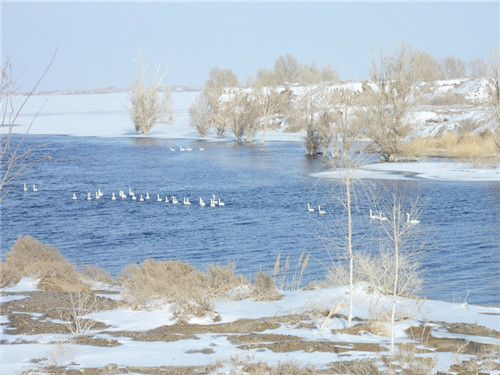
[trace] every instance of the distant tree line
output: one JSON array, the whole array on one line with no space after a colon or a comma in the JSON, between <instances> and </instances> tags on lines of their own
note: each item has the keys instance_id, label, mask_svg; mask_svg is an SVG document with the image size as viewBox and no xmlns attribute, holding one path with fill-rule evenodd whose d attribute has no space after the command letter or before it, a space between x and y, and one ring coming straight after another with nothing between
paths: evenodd
<instances>
[{"instance_id":1,"label":"distant tree line","mask_svg":"<svg viewBox=\"0 0 500 375\"><path fill-rule=\"evenodd\" d=\"M191 124L203 137L213 128L219 138L231 132L237 141L252 141L257 133L261 130L260 142L264 143L268 129L286 128L290 132L305 131L305 144L307 153L329 155L340 159L344 158L360 135L369 136L379 149L381 154L389 158L403 153L403 140L413 133L414 129L404 118L415 103L415 88L421 83L445 79L471 77L489 77L491 84L489 103L497 125L492 133L496 140L500 132L498 113L499 104L498 65L498 50L493 51L492 61L488 63L478 58L468 63L450 56L444 59L436 59L424 51L414 50L410 44L402 43L391 53L382 50L377 54L373 53L369 80L356 84L342 83L336 70L328 66L320 68L313 63L302 65L290 54L278 57L272 69L259 69L255 79L249 79L246 85L241 85L236 76L230 69L213 68L207 81L189 111Z\"/></svg>"},{"instance_id":2,"label":"distant tree line","mask_svg":"<svg viewBox=\"0 0 500 375\"><path fill-rule=\"evenodd\" d=\"M213 131L218 138L232 133L237 141L253 141L257 133L261 132L259 142L264 143L269 130L282 128L292 132L304 131L306 151L310 155L321 154L341 159L347 154L354 143L362 135L369 137L379 149L381 154L388 158L402 154L404 141L414 132L413 126L406 120L406 116L415 102L415 98L426 86L421 84L443 79L454 79L470 77L488 77L490 84L488 105L495 125L492 130L492 135L500 152L499 97L498 75L499 67L498 49L494 49L490 63L478 58L467 63L452 56L442 59L436 59L426 52L414 49L409 43L403 42L392 53L382 50L377 54L372 52L372 62L368 80L358 83L342 83L337 71L330 66L318 67L315 63L301 64L290 54L278 57L272 69L261 68L254 78L248 79L246 85L241 84L232 70L215 67L211 69L208 79L189 110L190 123L202 137ZM139 57L137 76L131 87L130 112L137 131L147 135L154 124L171 120L171 97L169 87L161 85L163 76L157 71L150 85L145 83L147 67Z\"/></svg>"}]
</instances>

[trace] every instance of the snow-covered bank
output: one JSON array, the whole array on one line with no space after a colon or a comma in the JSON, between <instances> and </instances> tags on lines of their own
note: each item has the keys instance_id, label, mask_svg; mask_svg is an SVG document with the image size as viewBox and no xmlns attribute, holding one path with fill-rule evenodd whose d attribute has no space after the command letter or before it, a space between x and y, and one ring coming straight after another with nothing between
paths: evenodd
<instances>
[{"instance_id":1,"label":"snow-covered bank","mask_svg":"<svg viewBox=\"0 0 500 375\"><path fill-rule=\"evenodd\" d=\"M352 177L358 179L407 180L459 181L466 182L485 182L490 181L495 182L500 181L500 166L488 168L489 167L477 167L468 163L449 161L447 162L400 162L371 164L363 165L351 172ZM340 170L321 172L313 175L319 178L341 179L345 175L345 171L341 169Z\"/></svg>"},{"instance_id":2,"label":"snow-covered bank","mask_svg":"<svg viewBox=\"0 0 500 375\"><path fill-rule=\"evenodd\" d=\"M256 301L248 299L235 301L215 301L215 309L220 316L220 321L216 322L201 318L194 318L189 323L197 327L222 325L242 320L246 322L262 318L270 322L280 317L294 316L294 318L269 325L267 329L251 332L253 336L284 338L288 341L307 342L309 346L316 344L339 346L347 351L331 352L327 350L292 350L278 351L266 348L266 339L261 349L257 344L254 349L238 344L236 338L245 336L244 332L221 332L203 329L192 337L159 340L135 339L127 332L133 331L141 337L146 337L149 331L176 324L169 304L161 306L154 310L140 311L123 307L112 310L95 311L85 317L106 324L107 328L95 329L88 332L88 337L117 342L112 346L102 346L74 343L70 334L43 333L39 334L11 334L10 319L17 314L30 314L32 319L52 323L62 323L50 319L39 312L12 312L7 316L4 311L0 317L2 332L0 371L4 375L18 374L27 369L35 369L50 365L60 366L77 370L88 368L104 368L111 363L120 368L129 366L148 367L171 366L206 366L217 361L228 361L235 356L272 364L293 360L303 366L312 365L317 368L325 368L336 362L368 358L380 358L389 354L390 338L385 332L390 332L390 324L380 319L391 307L392 298L377 292L367 284L360 283L355 287L354 309L355 325L360 325L363 329L356 332L347 330L345 307L322 328L324 317L323 313L346 298L349 289L345 286L328 289L303 290L282 292L283 297L276 301ZM432 338L455 340L462 342L470 341L479 344L500 346L500 308L404 298L397 299L398 320L396 326L396 344L417 343L423 356L437 359L433 373L446 370L458 359L464 360L474 356L442 350L437 351L431 346ZM480 335L475 332L465 333L455 333L448 327L456 323L476 327L494 333ZM2 289L0 292L30 293L36 286L36 281L25 279L13 289ZM421 342L410 334L410 328L431 327L426 341ZM371 331L365 327L375 320L381 324L377 332ZM373 346L373 350L356 350L356 345ZM14 299L2 298L2 308ZM217 373L235 373L219 369Z\"/></svg>"}]
</instances>

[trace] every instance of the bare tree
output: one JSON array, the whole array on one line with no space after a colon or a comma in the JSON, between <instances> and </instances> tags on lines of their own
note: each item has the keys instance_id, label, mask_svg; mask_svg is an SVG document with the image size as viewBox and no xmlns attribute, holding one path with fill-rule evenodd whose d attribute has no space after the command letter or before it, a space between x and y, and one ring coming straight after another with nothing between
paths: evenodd
<instances>
[{"instance_id":1,"label":"bare tree","mask_svg":"<svg viewBox=\"0 0 500 375\"><path fill-rule=\"evenodd\" d=\"M135 132L142 132L146 135L148 135L152 127L159 122L167 121L172 123L172 104L170 87L162 84L165 74L160 71L159 65L150 83L145 82L148 68L143 56L140 52L135 58L137 67L137 75L130 88L130 99L131 105L129 109L131 118L135 125Z\"/></svg>"},{"instance_id":2,"label":"bare tree","mask_svg":"<svg viewBox=\"0 0 500 375\"><path fill-rule=\"evenodd\" d=\"M496 146L496 150L500 152L500 50L497 46L497 48L493 49L491 55L490 75L491 83L488 92L488 103L491 108L492 112L492 116L494 124L492 131L492 136Z\"/></svg>"},{"instance_id":3,"label":"bare tree","mask_svg":"<svg viewBox=\"0 0 500 375\"><path fill-rule=\"evenodd\" d=\"M442 63L444 75L445 79L462 78L466 77L467 73L467 66L465 62L452 56L447 56Z\"/></svg>"},{"instance_id":4,"label":"bare tree","mask_svg":"<svg viewBox=\"0 0 500 375\"><path fill-rule=\"evenodd\" d=\"M207 134L210 126L211 120L210 105L208 99L202 91L194 101L191 107L189 108L190 124L193 127L197 130L201 137L205 137Z\"/></svg>"},{"instance_id":5,"label":"bare tree","mask_svg":"<svg viewBox=\"0 0 500 375\"><path fill-rule=\"evenodd\" d=\"M394 156L402 153L402 140L413 132L412 124L405 122L405 117L412 104L411 100L412 86L416 79L412 49L409 44L403 43L392 56L381 51L379 61L372 59L371 78L379 89L367 95L368 135L379 147L382 155Z\"/></svg>"},{"instance_id":6,"label":"bare tree","mask_svg":"<svg viewBox=\"0 0 500 375\"><path fill-rule=\"evenodd\" d=\"M318 107L317 102L310 91L307 91L295 104L291 114L291 121L294 127L300 129L304 129L306 132L306 150L307 154L311 155L318 154L320 147L320 143L316 126L316 114L318 111Z\"/></svg>"},{"instance_id":7,"label":"bare tree","mask_svg":"<svg viewBox=\"0 0 500 375\"><path fill-rule=\"evenodd\" d=\"M224 106L225 117L229 120L229 126L232 132L235 136L236 141L241 141L243 136L247 136L247 140L251 140L255 134L256 130L255 123L255 119L252 102L249 99L249 94L241 91L233 91Z\"/></svg>"},{"instance_id":8,"label":"bare tree","mask_svg":"<svg viewBox=\"0 0 500 375\"><path fill-rule=\"evenodd\" d=\"M16 124L18 118L26 104L36 90L50 68L57 53L56 49L49 63L36 83L31 90L27 93L19 106L15 107L12 100L12 96L16 89L16 81L13 75L12 66L8 58L1 68L1 77L0 96L1 108L0 139L0 164L1 168L0 177L0 201L4 199L11 190L20 177L24 175L40 159L31 159L31 153L42 146L37 146L25 148L24 142L32 126L43 106L33 118L27 128L25 134L18 139L13 135L13 129Z\"/></svg>"},{"instance_id":9,"label":"bare tree","mask_svg":"<svg viewBox=\"0 0 500 375\"><path fill-rule=\"evenodd\" d=\"M252 89L252 101L254 105L255 115L260 124L263 131L262 137L259 143L264 144L268 129L275 127L278 122L276 121L276 117L282 114L284 108L290 99L291 91L285 88L279 87L275 89L268 87L256 87Z\"/></svg>"},{"instance_id":10,"label":"bare tree","mask_svg":"<svg viewBox=\"0 0 500 375\"><path fill-rule=\"evenodd\" d=\"M489 67L487 62L482 59L477 59L471 60L468 64L469 72L469 76L473 78L481 78L488 77L489 75Z\"/></svg>"},{"instance_id":11,"label":"bare tree","mask_svg":"<svg viewBox=\"0 0 500 375\"><path fill-rule=\"evenodd\" d=\"M405 194L394 183L392 195L392 199L385 207L384 213L380 212L379 219L381 225L382 231L386 238L388 243L388 247L392 248L392 257L394 265L393 272L392 302L391 321L391 354L394 354L394 334L396 303L396 298L400 293L401 283L399 279L400 263L401 256L413 251L415 254L424 245L418 244L419 222L418 218L423 207L418 204L418 201L410 202L409 205L405 202Z\"/></svg>"},{"instance_id":12,"label":"bare tree","mask_svg":"<svg viewBox=\"0 0 500 375\"><path fill-rule=\"evenodd\" d=\"M301 70L299 65L297 61L294 56L290 54L286 54L286 55L278 57L274 65L274 71L276 79L276 84L291 83L295 83L299 82L300 78Z\"/></svg>"},{"instance_id":13,"label":"bare tree","mask_svg":"<svg viewBox=\"0 0 500 375\"><path fill-rule=\"evenodd\" d=\"M217 137L223 136L229 124L225 108L227 105L227 99L225 96L229 95L228 90L230 88L239 87L237 76L229 69L222 69L216 66L210 70L210 77L205 83L203 90L189 111L192 125L196 126L201 135L207 132L206 126L215 129ZM206 125L202 124L206 121Z\"/></svg>"},{"instance_id":14,"label":"bare tree","mask_svg":"<svg viewBox=\"0 0 500 375\"><path fill-rule=\"evenodd\" d=\"M358 95L352 90L345 88L341 88L334 93L335 106L333 113L333 119L335 123L335 132L339 138L338 147L338 154L342 156L342 160L349 162L347 155L350 150L361 133L362 123L362 113L358 106Z\"/></svg>"}]
</instances>

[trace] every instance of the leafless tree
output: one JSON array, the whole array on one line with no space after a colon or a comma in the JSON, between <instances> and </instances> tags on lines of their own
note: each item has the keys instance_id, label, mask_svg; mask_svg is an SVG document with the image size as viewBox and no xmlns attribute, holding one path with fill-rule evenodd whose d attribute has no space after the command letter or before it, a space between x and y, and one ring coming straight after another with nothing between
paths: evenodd
<instances>
[{"instance_id":1,"label":"leafless tree","mask_svg":"<svg viewBox=\"0 0 500 375\"><path fill-rule=\"evenodd\" d=\"M172 104L170 87L161 84L166 74L160 71L159 65L150 83L146 83L146 78L148 67L141 52L135 57L137 68L137 74L130 88L130 95L129 99L131 104L129 110L131 118L135 125L135 132L142 132L146 135L148 135L152 127L159 122L167 121L172 123Z\"/></svg>"},{"instance_id":2,"label":"leafless tree","mask_svg":"<svg viewBox=\"0 0 500 375\"><path fill-rule=\"evenodd\" d=\"M354 144L360 135L363 121L363 115L358 105L358 94L352 90L345 88L341 88L334 92L334 97L335 105L333 113L333 119L335 123L335 132L339 140L338 145L338 154L342 156L342 160L348 160L347 154Z\"/></svg>"},{"instance_id":3,"label":"leafless tree","mask_svg":"<svg viewBox=\"0 0 500 375\"><path fill-rule=\"evenodd\" d=\"M260 124L263 131L262 137L259 143L264 144L268 129L274 127L278 124L275 117L282 115L285 108L290 99L291 92L285 88L281 87L276 88L268 87L254 87L252 90L251 96L255 113L257 120Z\"/></svg>"},{"instance_id":4,"label":"leafless tree","mask_svg":"<svg viewBox=\"0 0 500 375\"><path fill-rule=\"evenodd\" d=\"M311 91L307 91L301 98L296 101L291 113L290 120L296 129L304 129L306 132L306 150L307 154L312 155L317 154L320 149L320 142L316 126L316 114L318 111L318 104L314 97L313 93Z\"/></svg>"},{"instance_id":5,"label":"leafless tree","mask_svg":"<svg viewBox=\"0 0 500 375\"><path fill-rule=\"evenodd\" d=\"M382 154L393 156L402 153L402 140L413 132L412 124L405 122L405 117L412 104L411 97L413 84L416 78L412 48L409 44L403 43L392 56L381 51L378 62L374 57L372 63L371 77L378 89L367 96L368 135L378 146Z\"/></svg>"},{"instance_id":6,"label":"leafless tree","mask_svg":"<svg viewBox=\"0 0 500 375\"><path fill-rule=\"evenodd\" d=\"M481 78L488 77L489 75L489 68L488 64L485 60L481 59L477 59L471 60L468 64L469 76L473 78Z\"/></svg>"},{"instance_id":7,"label":"leafless tree","mask_svg":"<svg viewBox=\"0 0 500 375\"><path fill-rule=\"evenodd\" d=\"M290 54L278 57L274 65L274 71L276 79L276 84L291 83L295 83L299 82L300 78L301 70L299 65L296 59Z\"/></svg>"},{"instance_id":8,"label":"leafless tree","mask_svg":"<svg viewBox=\"0 0 500 375\"><path fill-rule=\"evenodd\" d=\"M31 158L31 153L42 146L24 147L24 142L35 120L43 107L39 111L33 118L27 128L26 132L18 139L14 135L13 131L18 118L29 99L33 96L39 85L49 70L57 53L57 49L52 56L50 61L39 79L33 87L24 97L19 106L13 105L12 96L17 89L16 84L16 80L13 76L13 71L11 63L8 59L1 68L1 81L0 92L1 112L0 135L0 201L3 200L12 189L19 178L25 174L40 159L35 159Z\"/></svg>"},{"instance_id":9,"label":"leafless tree","mask_svg":"<svg viewBox=\"0 0 500 375\"><path fill-rule=\"evenodd\" d=\"M193 127L197 130L201 137L205 137L207 134L210 126L211 120L210 105L208 99L202 91L194 101L191 107L189 108L190 124Z\"/></svg>"},{"instance_id":10,"label":"leafless tree","mask_svg":"<svg viewBox=\"0 0 500 375\"><path fill-rule=\"evenodd\" d=\"M387 247L392 248L393 272L392 302L391 321L391 354L394 354L394 334L396 303L396 297L400 294L401 282L399 278L400 266L400 258L411 252L417 254L423 245L419 242L420 222L418 219L422 211L422 207L417 200L407 203L404 190L402 190L394 184L391 198L387 204L381 204L382 210L379 216L379 221L381 225L382 231L388 243Z\"/></svg>"},{"instance_id":11,"label":"leafless tree","mask_svg":"<svg viewBox=\"0 0 500 375\"><path fill-rule=\"evenodd\" d=\"M200 135L204 132L206 134L207 129L204 127L214 128L216 132L217 137L222 137L229 125L226 111L225 111L228 101L226 96L229 95L229 89L234 88L239 86L238 80L235 74L229 69L222 69L218 67L211 68L209 79L205 83L203 90L189 111L192 124L201 130ZM206 121L206 125L202 124Z\"/></svg>"},{"instance_id":12,"label":"leafless tree","mask_svg":"<svg viewBox=\"0 0 500 375\"><path fill-rule=\"evenodd\" d=\"M442 64L444 73L444 78L448 79L459 78L463 78L467 76L467 66L465 62L452 56L447 56L444 60Z\"/></svg>"},{"instance_id":13,"label":"leafless tree","mask_svg":"<svg viewBox=\"0 0 500 375\"><path fill-rule=\"evenodd\" d=\"M500 50L498 47L492 50L491 57L490 74L491 84L488 91L488 103L491 108L494 125L492 132L493 139L495 143L497 151L500 151Z\"/></svg>"}]
</instances>

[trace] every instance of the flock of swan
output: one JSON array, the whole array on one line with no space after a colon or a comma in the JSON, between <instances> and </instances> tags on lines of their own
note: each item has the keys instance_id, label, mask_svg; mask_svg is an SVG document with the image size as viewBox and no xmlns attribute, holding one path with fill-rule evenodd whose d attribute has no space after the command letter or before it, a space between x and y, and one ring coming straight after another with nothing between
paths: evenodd
<instances>
[{"instance_id":1,"label":"flock of swan","mask_svg":"<svg viewBox=\"0 0 500 375\"><path fill-rule=\"evenodd\" d=\"M374 214L371 208L369 211L369 216L371 220L379 221L384 222L390 220L385 216L384 216L380 210L378 214ZM410 219L410 215L407 211L406 216L406 223L411 224L420 224L420 221L416 219ZM321 210L321 205L317 205L319 215L323 215L327 213L322 208ZM315 209L309 204L311 203L307 203L307 211L310 212L315 212Z\"/></svg>"},{"instance_id":2,"label":"flock of swan","mask_svg":"<svg viewBox=\"0 0 500 375\"><path fill-rule=\"evenodd\" d=\"M373 214L372 209L369 210L370 219L383 222L384 221L389 221L389 219L382 214L383 213L379 211L378 216L377 214ZM405 213L406 217L406 223L411 224L420 224L420 220L414 219L410 219L410 214L407 212Z\"/></svg>"},{"instance_id":3,"label":"flock of swan","mask_svg":"<svg viewBox=\"0 0 500 375\"><path fill-rule=\"evenodd\" d=\"M128 195L123 190L119 190L118 197L114 191L112 194L110 200L113 201L129 199L136 201L142 202L151 201L152 199L148 192L144 195L140 193L138 198L135 193L129 188ZM211 207L221 206L221 207L226 205L220 198L216 198L213 194L210 199L210 203L205 203L202 197L199 197L198 204L201 207L205 207L207 204ZM159 203L165 203L178 204L180 203L177 197L173 195L171 196L166 196L163 198L160 194L156 194L156 201ZM85 200L89 201L101 199L105 194L99 188L93 196L89 191ZM183 197L182 204L186 206L190 206L192 204L189 199L189 197ZM73 193L72 200L74 201L78 200L76 193Z\"/></svg>"},{"instance_id":4,"label":"flock of swan","mask_svg":"<svg viewBox=\"0 0 500 375\"><path fill-rule=\"evenodd\" d=\"M173 152L178 150L179 151L183 152L184 151L193 151L193 148L192 148L188 146L185 147L179 146L178 149L177 149L174 147L170 147L170 151L172 151ZM204 148L200 147L198 147L199 152L200 151L204 151Z\"/></svg>"}]
</instances>

